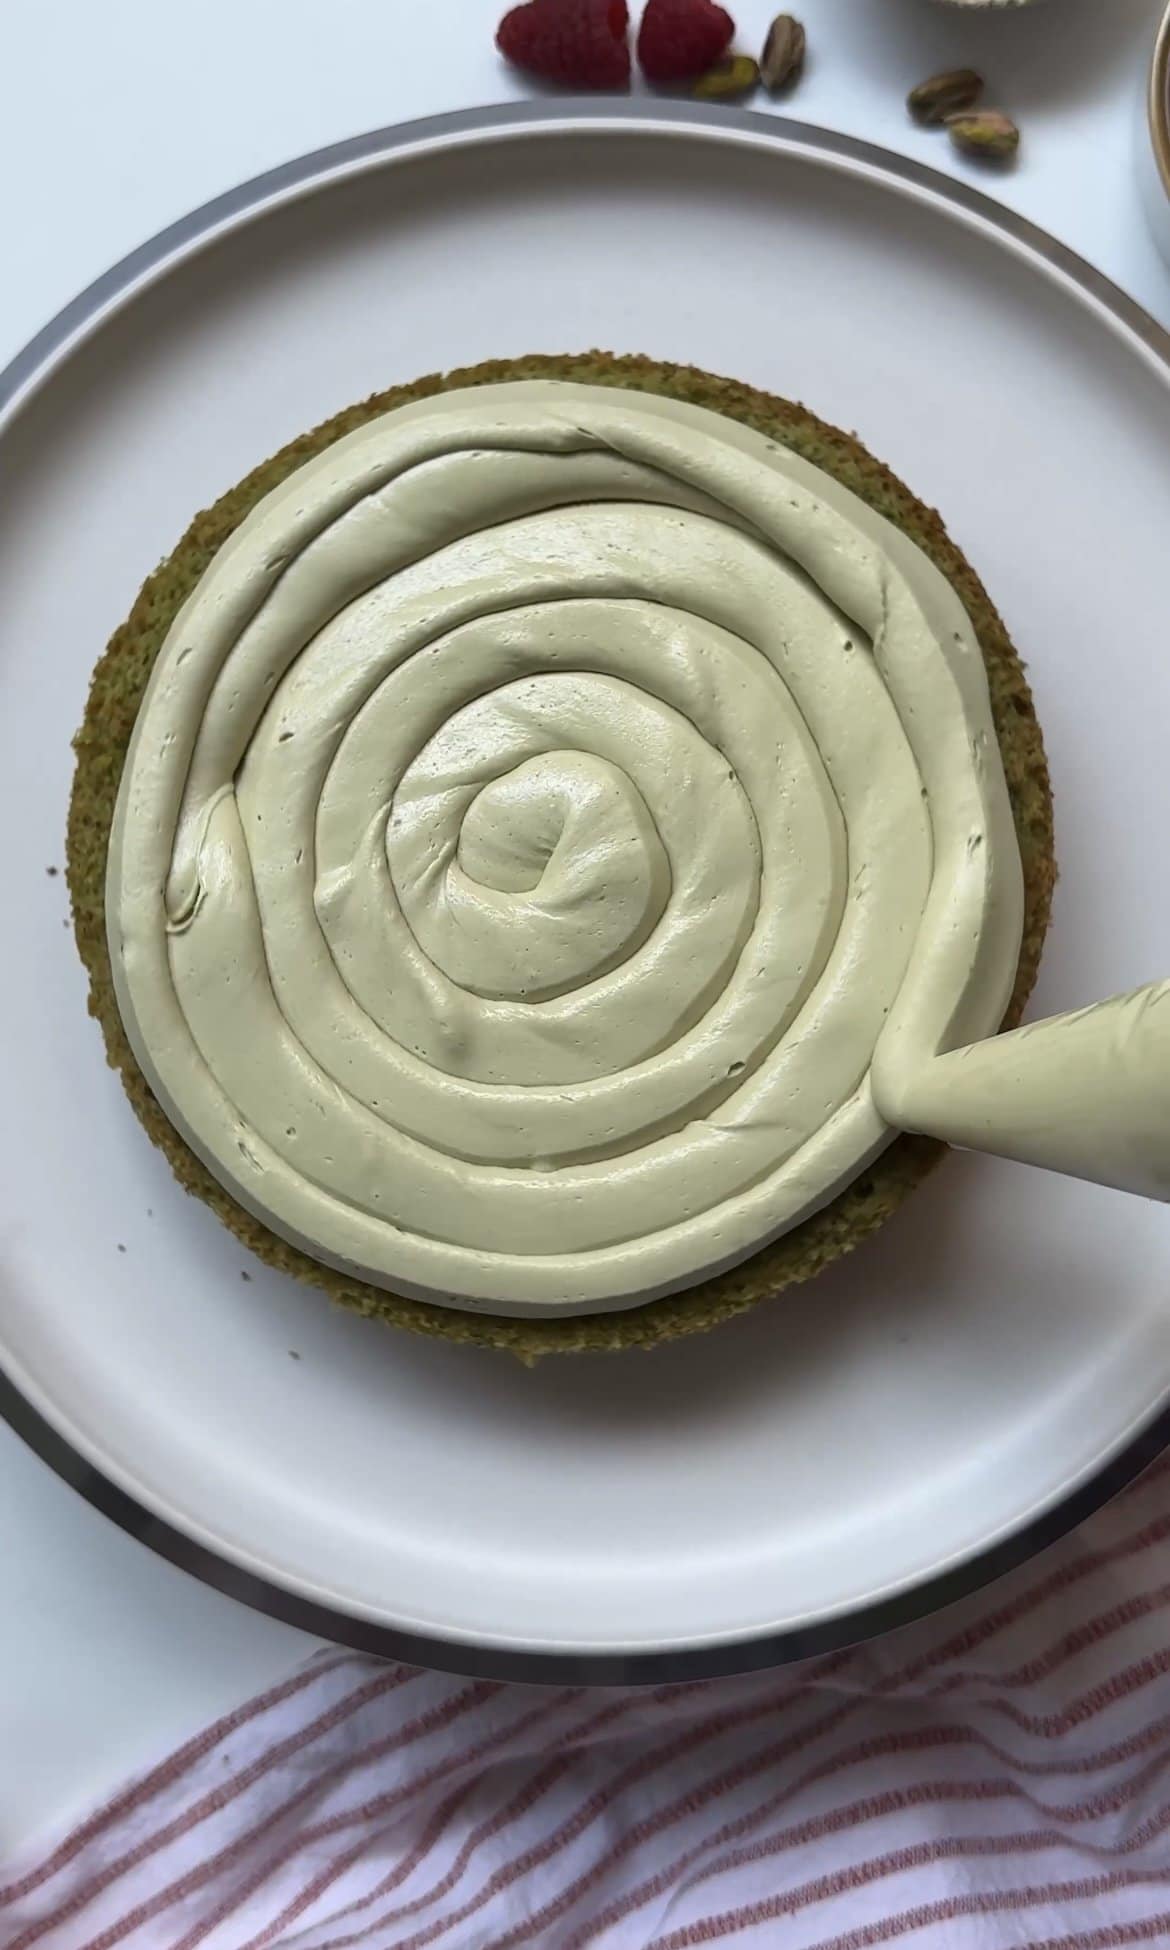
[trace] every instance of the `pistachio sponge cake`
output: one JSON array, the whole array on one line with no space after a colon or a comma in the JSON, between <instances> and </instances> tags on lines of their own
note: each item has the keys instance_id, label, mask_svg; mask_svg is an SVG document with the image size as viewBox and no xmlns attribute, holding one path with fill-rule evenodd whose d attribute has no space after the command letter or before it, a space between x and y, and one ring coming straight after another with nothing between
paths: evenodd
<instances>
[{"instance_id":1,"label":"pistachio sponge cake","mask_svg":"<svg viewBox=\"0 0 1170 1950\"><path fill-rule=\"evenodd\" d=\"M77 747L66 856L75 927L95 1014L135 1112L178 1176L257 1256L371 1318L521 1356L651 1345L713 1325L813 1275L873 1232L932 1168L942 1147L883 1126L867 1084L873 1047L908 1008L977 1038L1018 1019L1036 974L1055 878L1050 794L1041 736L1019 658L980 583L934 515L859 445L797 405L695 369L595 353L493 362L376 394L291 443L205 511L146 585L97 666Z\"/></svg>"}]
</instances>

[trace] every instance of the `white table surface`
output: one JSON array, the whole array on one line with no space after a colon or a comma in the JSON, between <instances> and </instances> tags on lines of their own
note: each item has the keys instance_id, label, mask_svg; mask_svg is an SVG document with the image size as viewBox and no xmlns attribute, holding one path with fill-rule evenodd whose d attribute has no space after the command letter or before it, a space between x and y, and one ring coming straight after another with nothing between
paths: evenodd
<instances>
[{"instance_id":1,"label":"white table surface","mask_svg":"<svg viewBox=\"0 0 1170 1950\"><path fill-rule=\"evenodd\" d=\"M196 13L147 0L69 1L5 11L5 111L0 123L4 272L0 280L0 367L77 290L148 235L225 188L287 158L369 128L453 108L517 98L526 91L493 54L494 0L331 0L204 0ZM789 110L812 122L850 131L960 174L967 173L1078 250L1170 324L1170 272L1146 233L1135 190L1134 153L1139 100L1160 0L1050 0L1022 13L973 15L912 0L794 0L810 31L809 71ZM6 1428L0 1427L0 1859L47 1827L82 1811L125 1776L293 1664L316 1642L207 1590L130 1540L61 1484ZM936 68L975 64L998 102L1017 116L1025 135L1021 164L1011 175L988 177L953 155L945 138L909 124L902 103L908 87ZM767 0L730 0L745 48L757 48L775 5Z\"/></svg>"}]
</instances>

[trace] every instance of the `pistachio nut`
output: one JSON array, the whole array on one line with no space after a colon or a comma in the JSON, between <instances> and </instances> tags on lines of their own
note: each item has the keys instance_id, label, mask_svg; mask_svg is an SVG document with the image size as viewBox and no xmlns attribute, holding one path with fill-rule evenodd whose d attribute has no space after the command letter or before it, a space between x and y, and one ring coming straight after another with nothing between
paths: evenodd
<instances>
[{"instance_id":1,"label":"pistachio nut","mask_svg":"<svg viewBox=\"0 0 1170 1950\"><path fill-rule=\"evenodd\" d=\"M759 65L760 79L769 92L775 94L792 85L799 79L803 69L806 51L806 36L804 26L790 14L780 14L773 21L768 31Z\"/></svg>"},{"instance_id":2,"label":"pistachio nut","mask_svg":"<svg viewBox=\"0 0 1170 1950\"><path fill-rule=\"evenodd\" d=\"M693 83L692 92L694 98L712 100L733 98L745 94L756 86L760 78L760 70L755 60L748 55L734 54L724 58Z\"/></svg>"},{"instance_id":3,"label":"pistachio nut","mask_svg":"<svg viewBox=\"0 0 1170 1950\"><path fill-rule=\"evenodd\" d=\"M946 125L952 141L963 153L979 158L1002 162L1014 157L1019 148L1020 136L1017 126L1006 114L995 110L981 110L947 115Z\"/></svg>"},{"instance_id":4,"label":"pistachio nut","mask_svg":"<svg viewBox=\"0 0 1170 1950\"><path fill-rule=\"evenodd\" d=\"M984 87L982 75L970 68L942 72L929 77L911 90L907 98L907 106L916 120L929 125L942 124L950 114L973 108Z\"/></svg>"}]
</instances>

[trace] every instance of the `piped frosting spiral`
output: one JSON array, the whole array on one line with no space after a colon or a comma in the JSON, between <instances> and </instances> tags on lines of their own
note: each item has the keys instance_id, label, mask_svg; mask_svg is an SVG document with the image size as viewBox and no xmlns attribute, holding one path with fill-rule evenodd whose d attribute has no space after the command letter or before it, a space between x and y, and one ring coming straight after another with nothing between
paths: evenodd
<instances>
[{"instance_id":1,"label":"piped frosting spiral","mask_svg":"<svg viewBox=\"0 0 1170 1950\"><path fill-rule=\"evenodd\" d=\"M119 1004L139 1062L179 1130L245 1207L331 1265L448 1305L548 1314L628 1306L734 1262L827 1202L893 1135L872 1101L874 1052L895 1073L997 1028L1016 972L1022 908L1020 865L978 646L958 598L913 544L816 469L749 429L673 400L551 380L449 392L374 420L289 476L225 543L169 632L140 712L122 782L109 859L107 914Z\"/></svg>"}]
</instances>

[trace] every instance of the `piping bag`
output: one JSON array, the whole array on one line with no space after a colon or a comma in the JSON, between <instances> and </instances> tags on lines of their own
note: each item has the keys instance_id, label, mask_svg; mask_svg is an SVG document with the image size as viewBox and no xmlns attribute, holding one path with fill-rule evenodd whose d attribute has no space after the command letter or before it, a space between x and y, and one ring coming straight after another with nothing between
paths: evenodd
<instances>
[{"instance_id":1,"label":"piping bag","mask_svg":"<svg viewBox=\"0 0 1170 1950\"><path fill-rule=\"evenodd\" d=\"M1161 981L1073 1012L1048 1018L925 1060L912 1069L885 1060L880 1039L870 1075L879 1114L895 1128L938 1138L958 1148L988 1153L1162 1201L1170 1198L1170 981Z\"/></svg>"}]
</instances>

